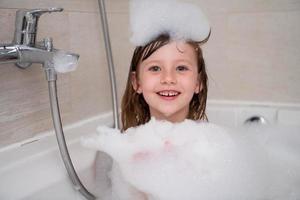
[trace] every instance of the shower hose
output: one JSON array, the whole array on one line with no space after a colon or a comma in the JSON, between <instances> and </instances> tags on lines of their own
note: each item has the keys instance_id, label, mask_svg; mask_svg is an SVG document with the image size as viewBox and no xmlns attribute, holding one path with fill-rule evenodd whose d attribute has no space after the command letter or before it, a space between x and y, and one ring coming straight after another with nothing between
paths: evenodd
<instances>
[{"instance_id":1,"label":"shower hose","mask_svg":"<svg viewBox=\"0 0 300 200\"><path fill-rule=\"evenodd\" d=\"M48 73L50 72L46 71L48 81L48 85L50 102L51 111L53 123L59 148L60 152L62 158L67 171L75 189L79 191L86 199L91 200L97 199L96 198L96 197L87 190L81 182L75 170L70 157L67 147L66 143L62 126L59 108L58 100L57 95L56 74L50 75L50 79Z\"/></svg>"},{"instance_id":2,"label":"shower hose","mask_svg":"<svg viewBox=\"0 0 300 200\"><path fill-rule=\"evenodd\" d=\"M56 86L57 75L54 68L46 68L46 76L48 83L49 94L51 111L53 123L60 152L63 161L66 169L75 189L79 191L86 199L90 200L94 200L97 198L93 194L88 191L81 182L75 170L70 157L66 143L63 130L62 125L59 107L57 93L57 84ZM109 74L111 86L113 106L113 111L114 127L119 129L119 121L117 101L116 83L112 55L110 43L108 27L105 8L104 0L98 0L100 12L103 33L105 45L107 61L108 62Z\"/></svg>"}]
</instances>

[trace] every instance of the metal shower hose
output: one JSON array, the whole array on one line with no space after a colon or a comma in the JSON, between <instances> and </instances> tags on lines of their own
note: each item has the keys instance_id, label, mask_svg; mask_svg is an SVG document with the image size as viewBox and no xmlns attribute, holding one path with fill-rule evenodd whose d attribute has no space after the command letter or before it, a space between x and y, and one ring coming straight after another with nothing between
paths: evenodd
<instances>
[{"instance_id":1,"label":"metal shower hose","mask_svg":"<svg viewBox=\"0 0 300 200\"><path fill-rule=\"evenodd\" d=\"M81 182L75 170L70 157L65 140L62 125L60 114L58 101L57 94L57 87L56 82L57 76L55 72L51 71L52 69L48 69L46 72L48 83L49 94L51 110L52 118L56 135L59 148L64 164L71 180L76 190L78 190L87 200L92 200L97 198L87 190ZM105 8L104 0L98 0L101 18L103 34L105 43L106 54L109 70L110 79L112 95L113 105L113 109L114 127L119 129L119 117L118 113L116 83L115 75L112 56L108 27Z\"/></svg>"}]
</instances>

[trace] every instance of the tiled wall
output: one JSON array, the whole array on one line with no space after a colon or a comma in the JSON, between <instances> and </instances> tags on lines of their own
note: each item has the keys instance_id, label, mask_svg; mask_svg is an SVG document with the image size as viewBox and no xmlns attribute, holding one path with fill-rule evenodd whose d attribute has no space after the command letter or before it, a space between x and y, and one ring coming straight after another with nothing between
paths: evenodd
<instances>
[{"instance_id":1,"label":"tiled wall","mask_svg":"<svg viewBox=\"0 0 300 200\"><path fill-rule=\"evenodd\" d=\"M277 0L268 1L260 0L230 0L226 1L216 0L209 1L200 0L202 1L193 0L193 2L199 2L207 13L212 25L212 32L211 39L205 48L205 53L210 81L209 99L239 100L271 102L279 102L300 103L300 58L299 54L300 46L300 26L298 25L300 20L300 0L287 0L283 1Z\"/></svg>"},{"instance_id":2,"label":"tiled wall","mask_svg":"<svg viewBox=\"0 0 300 200\"><path fill-rule=\"evenodd\" d=\"M242 101L300 103L300 58L299 54L300 44L300 28L299 24L300 16L300 0L271 1L257 0L213 0L209 1L199 0L186 0L200 5L210 20L212 27L212 34L208 43L203 47L209 75L209 99L220 99ZM60 49L69 50L80 54L80 59L77 71L67 74L59 75L58 85L62 116L64 124L71 123L111 110L111 98L109 80L98 6L98 2L94 0L44 0L40 1L32 0L0 0L0 43L10 42L13 37L15 10L22 8L62 7L66 9L61 13L44 14L40 19L38 34L39 39L49 36L53 37L55 47ZM0 65L0 147L32 137L38 133L52 128L49 107L47 85L41 66L35 65L26 70L17 69L13 64ZM129 43L128 16L128 0L106 0L113 54L116 70L119 100L123 92L133 48Z\"/></svg>"},{"instance_id":3,"label":"tiled wall","mask_svg":"<svg viewBox=\"0 0 300 200\"><path fill-rule=\"evenodd\" d=\"M18 8L27 8L62 7L66 9L60 13L45 14L40 17L38 32L38 40L49 36L53 37L54 44L55 48L71 51L80 54L78 69L73 73L59 75L58 80L58 88L61 111L62 112L63 124L68 124L93 116L97 115L102 112L108 112L111 108L110 87L100 20L97 1L93 0L85 1L74 1L69 0L59 1L35 1L31 0L19 1L5 1L0 0L0 43L7 43L13 40L15 12ZM20 69L11 64L0 65L0 147L31 137L40 132L52 129L52 123L50 113L47 84L44 73L40 65L35 65L25 70ZM110 7L110 13L114 12Z\"/></svg>"}]
</instances>

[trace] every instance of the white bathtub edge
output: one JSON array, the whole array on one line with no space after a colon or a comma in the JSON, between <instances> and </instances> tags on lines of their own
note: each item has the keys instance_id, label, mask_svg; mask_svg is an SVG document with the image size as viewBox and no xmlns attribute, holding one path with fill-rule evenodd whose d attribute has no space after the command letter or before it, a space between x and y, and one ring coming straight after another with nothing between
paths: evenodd
<instances>
[{"instance_id":1,"label":"white bathtub edge","mask_svg":"<svg viewBox=\"0 0 300 200\"><path fill-rule=\"evenodd\" d=\"M269 107L276 107L291 108L295 108L299 109L300 107L300 103L293 103L275 102L270 102L264 101L266 102L256 101L242 101L226 100L222 100L208 99L207 101L207 105L216 106L250 106Z\"/></svg>"},{"instance_id":2,"label":"white bathtub edge","mask_svg":"<svg viewBox=\"0 0 300 200\"><path fill-rule=\"evenodd\" d=\"M53 131L52 131L42 133L35 137L19 143L6 147L0 151L0 199L22 199L61 181L64 181L68 184L64 184L65 189L71 188L72 184L66 182L69 182L68 176L59 153L58 147L55 135ZM81 137L96 132L96 128L100 125L112 126L112 112L105 113L83 120L77 123L71 124L64 127L66 141L73 164L77 173L82 173L92 167L95 159L96 151L82 147L79 141ZM82 175L87 175L91 176L92 171L89 170Z\"/></svg>"},{"instance_id":3,"label":"white bathtub edge","mask_svg":"<svg viewBox=\"0 0 300 200\"><path fill-rule=\"evenodd\" d=\"M83 126L89 124L94 123L101 124L109 126L111 126L113 122L112 121L112 113L111 111L109 112L102 113L99 115L97 115L71 124L63 125L63 129L65 134L70 134L72 130ZM14 143L10 145L0 148L0 154L4 152L9 151L16 148L29 144L54 135L55 133L53 129L50 131L42 132L31 138L29 138L20 142Z\"/></svg>"},{"instance_id":4,"label":"white bathtub edge","mask_svg":"<svg viewBox=\"0 0 300 200\"><path fill-rule=\"evenodd\" d=\"M21 142L10 145L1 149L0 150L0 174L22 163L35 158L36 157L46 154L51 151L57 150L58 147L54 131L50 131L39 134L35 137L25 140ZM94 133L98 125L104 125L111 126L113 122L112 121L112 113L108 112L80 121L76 123L65 126L64 129L65 137L67 145L69 146L73 143L79 140L81 136Z\"/></svg>"}]
</instances>

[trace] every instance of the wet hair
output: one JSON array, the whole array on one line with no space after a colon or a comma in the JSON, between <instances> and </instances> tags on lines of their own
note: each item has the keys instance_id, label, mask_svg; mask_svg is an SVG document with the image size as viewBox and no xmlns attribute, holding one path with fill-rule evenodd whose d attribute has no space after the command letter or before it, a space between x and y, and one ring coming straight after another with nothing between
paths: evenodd
<instances>
[{"instance_id":1,"label":"wet hair","mask_svg":"<svg viewBox=\"0 0 300 200\"><path fill-rule=\"evenodd\" d=\"M138 74L138 68L139 64L153 54L157 50L163 46L171 42L170 36L166 34L162 34L144 46L139 46L135 48L131 62L130 68L128 76L126 88L122 100L121 107L122 132L129 128L144 124L149 121L151 117L149 107L144 98L142 94L137 93L134 89L132 85L132 72L136 72L136 77ZM207 117L205 112L206 108L207 95L208 87L208 79L206 71L205 64L200 45L208 40L209 36L205 40L200 42L190 41L185 41L189 44L195 49L197 59L198 71L198 75L200 90L198 94L194 94L191 101L189 105L189 110L188 114L187 119L198 120L202 120L207 121Z\"/></svg>"}]
</instances>

